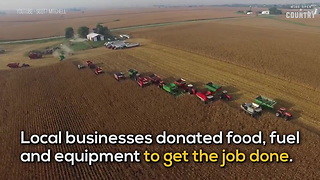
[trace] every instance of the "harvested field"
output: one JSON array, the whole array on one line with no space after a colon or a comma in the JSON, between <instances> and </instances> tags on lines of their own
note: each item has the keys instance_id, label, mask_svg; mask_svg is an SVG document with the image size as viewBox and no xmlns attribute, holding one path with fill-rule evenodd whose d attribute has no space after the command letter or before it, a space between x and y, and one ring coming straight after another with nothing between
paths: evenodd
<instances>
[{"instance_id":1,"label":"harvested field","mask_svg":"<svg viewBox=\"0 0 320 180\"><path fill-rule=\"evenodd\" d=\"M141 25L153 23L158 23L180 21L194 19L214 18L236 16L244 16L234 13L240 8L225 8L213 7L211 8L164 8L136 9L110 10L93 10L85 11L85 13L79 12L71 12L64 15L31 15L25 16L16 14L12 15L0 16L0 24L1 28L0 31L1 35L0 40L15 40L24 39L39 38L63 35L66 27L73 27L75 30L81 26L95 27L97 23L102 23L111 28L124 27L126 26ZM24 33L18 33L19 29L24 29Z\"/></svg>"},{"instance_id":2,"label":"harvested field","mask_svg":"<svg viewBox=\"0 0 320 180\"><path fill-rule=\"evenodd\" d=\"M1 124L0 128L1 134L1 167L0 172L3 178L22 179L60 179L62 175L66 178L73 179L87 179L94 178L121 179L125 178L148 179L154 178L161 179L175 179L184 177L209 179L216 178L243 178L247 179L268 178L289 178L310 179L319 176L319 165L316 161L318 153L319 136L292 123L277 119L271 114L266 114L258 120L253 119L224 103L219 102L206 106L192 96L186 95L178 98L174 98L156 87L152 86L141 89L131 80L116 82L110 73L115 70L122 70L130 66L143 71L155 71L159 68L133 57L119 51L103 58L99 57L93 60L109 71L99 76L94 75L89 69L77 70L73 63L69 61L47 67L0 72L0 97L3 101L0 105ZM144 162L139 164L96 164L90 167L85 164L79 164L73 167L65 163L44 163L26 164L19 162L19 154L25 151L43 152L48 148L55 152L82 152L86 147L91 151L105 152L128 151L135 149L163 152L170 151L192 150L202 148L208 152L221 150L227 146L185 146L181 145L171 146L142 146L110 145L88 146L42 145L24 146L20 145L18 136L21 129L29 133L54 133L60 130L68 130L74 133L91 133L96 130L102 133L149 133L156 134L164 130L173 133L193 133L199 131L206 133L215 133L221 130L227 131L231 129L239 133L253 133L261 129L266 133L276 129L282 133L290 133L300 129L302 134L302 144L294 146L230 146L226 149L233 150L238 148L245 152L260 148L266 151L288 152L294 160L294 163L284 164L277 163L265 164L231 164L224 168L219 168L217 164L198 164L192 163L175 165L171 168L166 168L160 164L148 164ZM135 54L136 48L129 52Z\"/></svg>"},{"instance_id":3,"label":"harvested field","mask_svg":"<svg viewBox=\"0 0 320 180\"><path fill-rule=\"evenodd\" d=\"M293 31L288 31L277 28L262 28L243 26L239 24L233 25L231 23L236 21L231 20L229 21L217 22L199 23L177 26L163 27L151 30L139 30L133 35L152 40L153 43L160 44L165 46L190 52L221 60L230 63L245 67L270 76L283 78L287 80L301 83L313 89L320 89L320 81L313 77L320 77L320 60L318 55L318 41L320 34L311 32ZM286 27L286 23L282 23L281 26ZM260 23L265 23L262 18ZM258 23L258 21L253 22Z\"/></svg>"}]
</instances>

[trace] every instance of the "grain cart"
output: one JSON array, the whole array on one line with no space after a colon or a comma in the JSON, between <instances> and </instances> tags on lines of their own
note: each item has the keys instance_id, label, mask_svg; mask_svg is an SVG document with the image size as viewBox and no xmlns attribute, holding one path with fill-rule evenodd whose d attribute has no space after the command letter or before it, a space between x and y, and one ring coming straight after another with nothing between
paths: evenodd
<instances>
[{"instance_id":1,"label":"grain cart","mask_svg":"<svg viewBox=\"0 0 320 180\"><path fill-rule=\"evenodd\" d=\"M257 117L257 116L261 115L262 110L261 106L255 103L243 103L245 104L241 104L241 106L240 106L243 111L249 114L253 117Z\"/></svg>"},{"instance_id":2,"label":"grain cart","mask_svg":"<svg viewBox=\"0 0 320 180\"><path fill-rule=\"evenodd\" d=\"M114 73L114 77L117 81L124 80L125 80L125 76L124 73L120 72L116 72L118 73Z\"/></svg>"},{"instance_id":3,"label":"grain cart","mask_svg":"<svg viewBox=\"0 0 320 180\"><path fill-rule=\"evenodd\" d=\"M277 103L277 102L273 100L266 97L260 95L260 97L259 95L256 99L255 97L255 101L258 105L262 105L260 106L268 108L270 109L273 109L275 104Z\"/></svg>"},{"instance_id":4,"label":"grain cart","mask_svg":"<svg viewBox=\"0 0 320 180\"><path fill-rule=\"evenodd\" d=\"M206 88L213 93L215 93L220 90L221 90L222 87L218 85L214 84L211 82L210 82L206 84Z\"/></svg>"},{"instance_id":5,"label":"grain cart","mask_svg":"<svg viewBox=\"0 0 320 180\"><path fill-rule=\"evenodd\" d=\"M293 118L292 114L288 112L287 112L286 108L283 108L283 107L279 109L275 115L278 117L284 118L285 120L289 120Z\"/></svg>"}]
</instances>

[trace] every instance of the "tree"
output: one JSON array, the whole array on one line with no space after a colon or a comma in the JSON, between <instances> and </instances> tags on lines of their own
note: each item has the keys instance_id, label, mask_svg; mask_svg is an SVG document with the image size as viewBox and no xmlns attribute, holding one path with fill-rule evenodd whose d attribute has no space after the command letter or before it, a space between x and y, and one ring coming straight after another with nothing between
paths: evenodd
<instances>
[{"instance_id":1,"label":"tree","mask_svg":"<svg viewBox=\"0 0 320 180\"><path fill-rule=\"evenodd\" d=\"M97 24L96 28L96 32L99 34L103 35L107 38L113 37L109 29L108 28L108 27L100 25L102 24Z\"/></svg>"},{"instance_id":2,"label":"tree","mask_svg":"<svg viewBox=\"0 0 320 180\"><path fill-rule=\"evenodd\" d=\"M278 7L275 6L270 8L269 7L270 14L278 15L283 13L282 12L282 11L276 8Z\"/></svg>"},{"instance_id":3,"label":"tree","mask_svg":"<svg viewBox=\"0 0 320 180\"><path fill-rule=\"evenodd\" d=\"M65 30L65 38L72 38L74 35L74 29L71 27L67 27Z\"/></svg>"},{"instance_id":4,"label":"tree","mask_svg":"<svg viewBox=\"0 0 320 180\"><path fill-rule=\"evenodd\" d=\"M87 38L86 37L89 33L89 28L85 26L80 27L78 29L78 33L79 37L83 38Z\"/></svg>"}]
</instances>

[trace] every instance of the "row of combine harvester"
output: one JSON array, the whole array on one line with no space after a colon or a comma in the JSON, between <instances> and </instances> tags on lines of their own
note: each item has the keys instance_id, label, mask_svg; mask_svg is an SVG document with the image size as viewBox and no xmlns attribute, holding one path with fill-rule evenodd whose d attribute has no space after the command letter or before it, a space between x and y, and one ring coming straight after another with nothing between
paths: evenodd
<instances>
[{"instance_id":1,"label":"row of combine harvester","mask_svg":"<svg viewBox=\"0 0 320 180\"><path fill-rule=\"evenodd\" d=\"M178 96L182 94L187 93L193 95L197 97L206 104L212 102L216 99L220 99L228 101L232 98L226 90L222 90L222 86L210 82L205 85L206 90L200 90L195 88L191 83L187 83L186 79L180 78L175 81L170 83L166 83L156 74L151 74L148 76L143 76L135 69L128 69L128 77L122 72L118 72L113 74L114 78L118 81L124 80L129 78L135 81L140 87L144 87L150 85L155 85L174 96ZM276 101L260 95L251 103L244 103L240 105L241 110L246 113L253 117L257 117L261 115L263 109L274 109L274 107L277 103ZM278 117L284 118L285 120L289 120L293 118L292 114L282 107L274 114ZM94 70L95 74L103 73L102 67L96 66L92 61L86 61L87 65L89 68ZM84 65L78 65L78 69L81 69L85 67Z\"/></svg>"},{"instance_id":2,"label":"row of combine harvester","mask_svg":"<svg viewBox=\"0 0 320 180\"><path fill-rule=\"evenodd\" d=\"M161 77L156 74L152 74L148 76L143 76L135 69L130 69L128 70L129 78L135 81L140 87L144 87L150 85L156 85L160 88L169 93L172 95L177 96L182 94L187 93L194 95L197 97L206 104L215 100L216 99L215 95L219 97L219 99L230 100L231 96L225 90L223 91L221 86L219 86L210 82L206 84L206 90L202 91L197 90L192 84L188 83L185 79L181 78L171 83L165 83L161 78ZM125 73L121 72L116 72L118 73L114 73L114 78L118 81L126 79Z\"/></svg>"}]
</instances>

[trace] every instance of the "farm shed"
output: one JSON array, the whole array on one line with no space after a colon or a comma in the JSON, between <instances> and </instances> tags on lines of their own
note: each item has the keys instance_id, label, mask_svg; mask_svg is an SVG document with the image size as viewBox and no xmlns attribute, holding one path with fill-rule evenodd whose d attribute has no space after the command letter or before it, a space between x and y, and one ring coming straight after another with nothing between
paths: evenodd
<instances>
[{"instance_id":1,"label":"farm shed","mask_svg":"<svg viewBox=\"0 0 320 180\"><path fill-rule=\"evenodd\" d=\"M103 41L104 40L104 36L100 34L95 33L91 33L87 35L87 39L91 41Z\"/></svg>"},{"instance_id":2,"label":"farm shed","mask_svg":"<svg viewBox=\"0 0 320 180\"><path fill-rule=\"evenodd\" d=\"M270 13L270 11L262 11L261 14L265 15L269 15Z\"/></svg>"}]
</instances>

